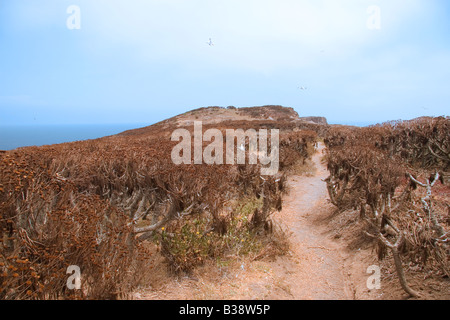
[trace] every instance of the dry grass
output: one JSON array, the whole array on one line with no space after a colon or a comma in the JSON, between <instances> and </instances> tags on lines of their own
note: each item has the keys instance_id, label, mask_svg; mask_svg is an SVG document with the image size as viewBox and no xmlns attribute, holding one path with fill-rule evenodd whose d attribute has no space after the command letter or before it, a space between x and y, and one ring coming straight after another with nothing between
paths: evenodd
<instances>
[{"instance_id":1,"label":"dry grass","mask_svg":"<svg viewBox=\"0 0 450 320\"><path fill-rule=\"evenodd\" d=\"M299 160L291 169L289 173L293 175L304 176L310 177L315 175L317 168L314 163L314 162L309 159L304 159L306 160Z\"/></svg>"}]
</instances>

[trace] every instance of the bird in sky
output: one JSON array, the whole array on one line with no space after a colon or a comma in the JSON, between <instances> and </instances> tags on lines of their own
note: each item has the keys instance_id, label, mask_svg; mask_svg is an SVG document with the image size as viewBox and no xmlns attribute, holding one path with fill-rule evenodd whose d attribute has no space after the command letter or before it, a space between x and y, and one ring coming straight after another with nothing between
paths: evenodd
<instances>
[{"instance_id":1,"label":"bird in sky","mask_svg":"<svg viewBox=\"0 0 450 320\"><path fill-rule=\"evenodd\" d=\"M210 40L206 43L210 46L214 46L214 43L213 43L211 38L208 39Z\"/></svg>"},{"instance_id":2,"label":"bird in sky","mask_svg":"<svg viewBox=\"0 0 450 320\"><path fill-rule=\"evenodd\" d=\"M302 87L298 87L298 89L303 90L307 90L307 87L300 86Z\"/></svg>"}]
</instances>

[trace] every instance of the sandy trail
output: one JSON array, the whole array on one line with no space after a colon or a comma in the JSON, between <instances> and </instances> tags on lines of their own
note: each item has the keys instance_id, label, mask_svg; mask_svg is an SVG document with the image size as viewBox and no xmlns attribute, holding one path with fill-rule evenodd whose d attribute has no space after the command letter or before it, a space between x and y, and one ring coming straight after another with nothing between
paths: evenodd
<instances>
[{"instance_id":1,"label":"sandy trail","mask_svg":"<svg viewBox=\"0 0 450 320\"><path fill-rule=\"evenodd\" d=\"M317 153L313 156L312 160L316 168L316 174L309 176L293 176L288 183L291 192L283 200L284 206L282 212L276 216L277 220L288 226L292 233L291 240L293 253L292 258L298 265L294 272L291 271L285 282L290 282L290 291L294 300L301 300L310 299L314 300L343 299L350 299L344 268L345 254L342 247L325 235L327 230L317 222L317 217L322 214L327 205L328 194L326 184L323 180L328 177L327 168L321 163L322 151L325 147L320 143Z\"/></svg>"}]
</instances>

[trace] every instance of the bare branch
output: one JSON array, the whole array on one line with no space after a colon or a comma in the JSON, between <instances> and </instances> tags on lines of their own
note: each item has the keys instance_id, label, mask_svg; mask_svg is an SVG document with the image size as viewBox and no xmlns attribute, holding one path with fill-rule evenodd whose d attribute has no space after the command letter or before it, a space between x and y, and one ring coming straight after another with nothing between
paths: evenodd
<instances>
[{"instance_id":1,"label":"bare branch","mask_svg":"<svg viewBox=\"0 0 450 320\"><path fill-rule=\"evenodd\" d=\"M413 181L417 184L421 186L426 188L427 186L427 185L419 181L415 178L409 173L408 174L409 176L412 181Z\"/></svg>"}]
</instances>

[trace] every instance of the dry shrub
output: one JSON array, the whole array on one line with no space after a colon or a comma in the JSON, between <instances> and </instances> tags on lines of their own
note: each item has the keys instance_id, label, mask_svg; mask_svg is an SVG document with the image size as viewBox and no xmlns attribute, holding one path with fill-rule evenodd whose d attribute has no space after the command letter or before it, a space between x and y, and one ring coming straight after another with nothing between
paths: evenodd
<instances>
[{"instance_id":1,"label":"dry shrub","mask_svg":"<svg viewBox=\"0 0 450 320\"><path fill-rule=\"evenodd\" d=\"M358 210L361 219L366 222L366 234L374 238L379 258L383 259L387 255L393 255L403 289L411 295L420 296L406 284L401 260L409 266L416 266L414 270L422 270L427 273L431 272L439 276L449 277L449 260L450 254L448 244L449 225L445 223L446 209L450 203L448 195L441 194L437 199L432 191L445 180L438 181L438 177L445 177L449 168L448 154L450 139L448 132L450 120L442 118L424 119L412 122L399 122L364 128L333 128L325 140L328 148L327 160L330 177L326 179L331 202L341 210Z\"/></svg>"},{"instance_id":2,"label":"dry shrub","mask_svg":"<svg viewBox=\"0 0 450 320\"><path fill-rule=\"evenodd\" d=\"M171 223L167 228L163 228L156 238L156 242L161 243L161 252L166 257L173 272L189 272L210 259L233 256L247 256L253 259L260 259L285 254L289 249L288 235L285 231L274 225L270 218L266 218L264 225L255 225L254 220L257 213L265 210L263 198L247 197L232 204L233 208L229 213L221 213L220 218L224 223L225 228L219 232L215 232L214 221L206 214L196 216L186 221L179 221Z\"/></svg>"},{"instance_id":3,"label":"dry shrub","mask_svg":"<svg viewBox=\"0 0 450 320\"><path fill-rule=\"evenodd\" d=\"M150 267L152 259L142 245L143 240L161 236L173 269L188 269L207 257L213 257L231 251L237 254L249 254L272 242L270 234L270 213L281 208L281 194L284 190L287 170L299 159L310 156L310 146L316 139L315 132L282 133L280 161L284 164L280 175L273 177L260 177L261 165L173 165L170 152L176 143L170 141L170 133L174 128L166 121L151 127L101 139L34 148L25 148L0 154L0 299L112 299L126 296ZM262 210L255 210L245 224L232 212L226 210L227 203L243 197L256 198L263 202ZM71 291L66 288L67 268L70 264L80 266L83 290ZM257 123L239 122L219 125L219 129L238 128L277 128L277 122L263 122ZM292 127L281 125L285 131Z\"/></svg>"},{"instance_id":4,"label":"dry shrub","mask_svg":"<svg viewBox=\"0 0 450 320\"><path fill-rule=\"evenodd\" d=\"M86 195L78 193L75 185L68 181L55 178L46 170L37 173L29 168L30 163L37 162L41 166L45 165L45 157L29 158L29 155L22 155L26 158L11 157L7 155L2 160L0 165L3 173L1 182L0 203L0 224L2 239L0 250L1 285L0 298L8 299L114 299L128 292L137 278L133 272L146 259L145 253L135 242L129 226L127 217L96 195ZM67 290L66 283L68 276L66 272L69 265L77 265L81 270L83 291Z\"/></svg>"},{"instance_id":5,"label":"dry shrub","mask_svg":"<svg viewBox=\"0 0 450 320\"><path fill-rule=\"evenodd\" d=\"M450 139L449 135L450 129L450 122L449 118L440 117L436 118L421 118L411 121L403 121L387 123L377 130L383 130L384 133L376 144L380 149L388 151L391 156L398 155L405 161L417 167L425 169L437 169L449 172L450 168Z\"/></svg>"}]
</instances>

